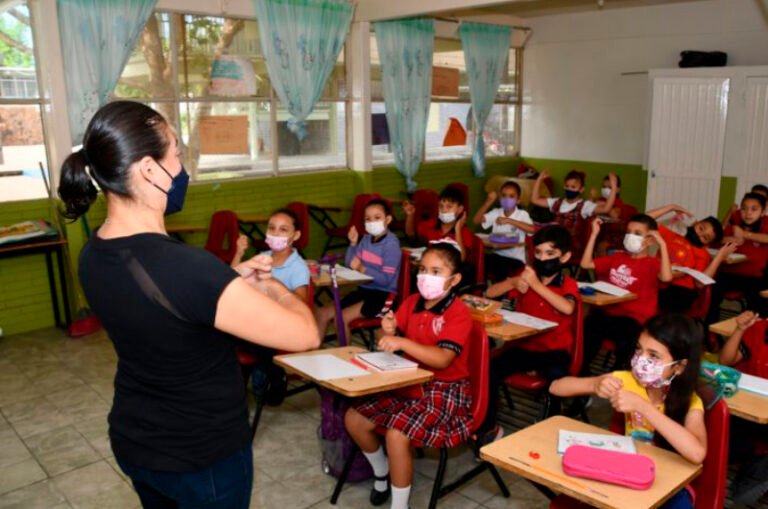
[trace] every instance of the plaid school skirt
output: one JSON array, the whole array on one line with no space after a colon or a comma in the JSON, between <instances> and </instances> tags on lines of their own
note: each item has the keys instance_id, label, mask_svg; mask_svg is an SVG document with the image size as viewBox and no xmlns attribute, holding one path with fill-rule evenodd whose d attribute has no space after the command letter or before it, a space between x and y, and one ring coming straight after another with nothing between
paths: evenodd
<instances>
[{"instance_id":1,"label":"plaid school skirt","mask_svg":"<svg viewBox=\"0 0 768 509\"><path fill-rule=\"evenodd\" d=\"M429 447L454 447L466 441L470 434L471 408L471 394L469 380L463 380L450 382L433 380L422 385L422 393L420 397L410 397L409 391L393 391L370 397L355 407L357 411L379 427L389 429L397 429L419 445Z\"/></svg>"}]
</instances>

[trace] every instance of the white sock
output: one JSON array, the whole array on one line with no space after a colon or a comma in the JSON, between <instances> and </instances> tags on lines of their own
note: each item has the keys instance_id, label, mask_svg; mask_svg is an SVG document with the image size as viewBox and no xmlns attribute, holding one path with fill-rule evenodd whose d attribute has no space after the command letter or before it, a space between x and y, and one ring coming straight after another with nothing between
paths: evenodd
<instances>
[{"instance_id":1,"label":"white sock","mask_svg":"<svg viewBox=\"0 0 768 509\"><path fill-rule=\"evenodd\" d=\"M391 504L390 509L408 509L408 503L411 489L411 485L401 488L396 487L392 486L391 500Z\"/></svg>"},{"instance_id":2,"label":"white sock","mask_svg":"<svg viewBox=\"0 0 768 509\"><path fill-rule=\"evenodd\" d=\"M385 477L389 472L389 467L388 460L381 445L380 445L377 450L371 453L363 452L364 455L371 465L375 476L378 477ZM377 481L374 482L374 487L376 490L381 492L387 490L387 480Z\"/></svg>"}]
</instances>

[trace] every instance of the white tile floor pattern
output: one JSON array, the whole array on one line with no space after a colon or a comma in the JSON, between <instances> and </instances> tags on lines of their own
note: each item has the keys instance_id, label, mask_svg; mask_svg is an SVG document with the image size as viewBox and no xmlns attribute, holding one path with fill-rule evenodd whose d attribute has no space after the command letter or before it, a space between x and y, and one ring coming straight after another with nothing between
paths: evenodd
<instances>
[{"instance_id":1,"label":"white tile floor pattern","mask_svg":"<svg viewBox=\"0 0 768 509\"><path fill-rule=\"evenodd\" d=\"M57 329L47 329L0 339L0 508L49 509L79 508L118 509L140 507L138 498L115 462L109 444L106 419L113 394L112 383L116 361L113 347L103 333L73 340ZM251 508L266 509L332 508L328 500L336 480L322 473L317 432L319 421L319 398L314 390L290 398L279 408L266 407L254 444L254 484ZM535 509L548 507L548 501L527 481L502 471L502 477L510 488L512 499L502 498L488 473L439 501L440 509ZM427 451L427 458L416 460L411 506L415 509L426 507L436 469L436 455ZM336 507L340 509L368 508L370 481L346 486ZM475 465L471 453L464 447L452 452L446 479ZM530 401L520 406L514 421L506 425L510 429L525 425L526 419L533 420ZM593 421L609 413L597 402L590 410Z\"/></svg>"}]
</instances>

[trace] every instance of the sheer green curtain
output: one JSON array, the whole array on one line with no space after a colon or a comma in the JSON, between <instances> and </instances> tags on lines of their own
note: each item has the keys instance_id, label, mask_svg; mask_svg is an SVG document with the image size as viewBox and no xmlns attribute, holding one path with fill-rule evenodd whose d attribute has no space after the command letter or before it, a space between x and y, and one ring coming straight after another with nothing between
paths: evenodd
<instances>
[{"instance_id":1,"label":"sheer green curtain","mask_svg":"<svg viewBox=\"0 0 768 509\"><path fill-rule=\"evenodd\" d=\"M292 116L287 127L302 141L306 136L305 120L312 111L320 95L342 49L350 26L353 10L352 4L339 0L254 0L259 27L260 41L271 82L282 104Z\"/></svg>"},{"instance_id":2,"label":"sheer green curtain","mask_svg":"<svg viewBox=\"0 0 768 509\"><path fill-rule=\"evenodd\" d=\"M475 123L472 162L473 170L476 176L480 177L484 176L485 164L485 146L483 136L484 127L490 112L508 60L511 34L511 28L506 26L493 25L471 22L462 22L458 30L462 45L464 54L474 121Z\"/></svg>"},{"instance_id":3,"label":"sheer green curtain","mask_svg":"<svg viewBox=\"0 0 768 509\"><path fill-rule=\"evenodd\" d=\"M417 185L414 179L422 160L431 95L432 62L434 39L434 21L430 18L410 18L390 21L376 22L374 26L381 65L384 98L391 145L397 169L405 177L408 191L414 191Z\"/></svg>"},{"instance_id":4,"label":"sheer green curtain","mask_svg":"<svg viewBox=\"0 0 768 509\"><path fill-rule=\"evenodd\" d=\"M107 102L127 62L148 19L156 5L157 0L57 0L58 20L62 49L69 109L69 119L74 144L79 144L89 121L98 108Z\"/></svg>"}]
</instances>

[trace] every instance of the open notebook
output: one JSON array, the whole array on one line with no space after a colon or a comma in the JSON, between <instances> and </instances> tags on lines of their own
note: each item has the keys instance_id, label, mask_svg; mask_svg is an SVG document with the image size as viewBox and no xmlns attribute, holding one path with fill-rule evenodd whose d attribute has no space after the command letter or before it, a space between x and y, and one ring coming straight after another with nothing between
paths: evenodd
<instances>
[{"instance_id":1,"label":"open notebook","mask_svg":"<svg viewBox=\"0 0 768 509\"><path fill-rule=\"evenodd\" d=\"M561 429L559 430L557 452L562 455L569 446L576 445L587 446L611 451L629 453L636 453L636 449L632 438L631 437L614 434L599 434L578 432Z\"/></svg>"},{"instance_id":2,"label":"open notebook","mask_svg":"<svg viewBox=\"0 0 768 509\"><path fill-rule=\"evenodd\" d=\"M742 373L738 383L739 389L765 396L768 396L768 379L749 375Z\"/></svg>"},{"instance_id":3,"label":"open notebook","mask_svg":"<svg viewBox=\"0 0 768 509\"><path fill-rule=\"evenodd\" d=\"M355 355L355 360L378 371L395 371L413 369L418 367L417 363L395 354L386 352L366 352Z\"/></svg>"}]
</instances>

